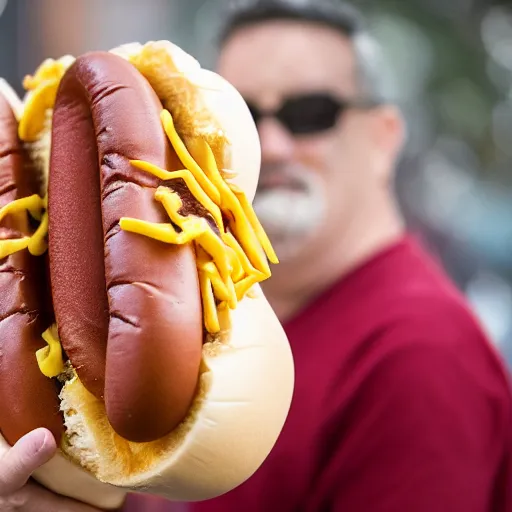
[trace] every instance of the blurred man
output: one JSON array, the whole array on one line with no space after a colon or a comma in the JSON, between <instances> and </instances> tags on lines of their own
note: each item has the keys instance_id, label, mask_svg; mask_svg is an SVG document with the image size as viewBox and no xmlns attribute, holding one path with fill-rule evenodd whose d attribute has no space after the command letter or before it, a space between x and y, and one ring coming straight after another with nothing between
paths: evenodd
<instances>
[{"instance_id":1,"label":"blurred man","mask_svg":"<svg viewBox=\"0 0 512 512\"><path fill-rule=\"evenodd\" d=\"M193 512L277 511L410 512L512 512L512 404L505 370L457 290L406 231L393 192L394 170L404 142L405 129L398 109L386 101L373 43L357 14L345 4L280 0L247 2L231 14L223 34L217 71L235 85L247 101L259 128L262 150L261 178L254 206L281 260L263 289L286 329L296 360L296 387L292 407L283 431L272 453L252 478L238 488L217 499L191 506Z\"/></svg>"},{"instance_id":2,"label":"blurred man","mask_svg":"<svg viewBox=\"0 0 512 512\"><path fill-rule=\"evenodd\" d=\"M254 206L281 260L263 289L285 326L294 353L297 379L293 404L285 427L270 457L249 481L222 497L193 507L194 511L318 511L427 512L512 511L512 411L508 381L501 363L453 285L406 232L393 192L393 174L404 140L404 125L398 109L387 103L381 84L382 73L371 39L354 10L340 3L285 1L247 2L226 22L217 71L237 87L248 103L258 125L262 149L261 179Z\"/></svg>"},{"instance_id":3,"label":"blurred man","mask_svg":"<svg viewBox=\"0 0 512 512\"><path fill-rule=\"evenodd\" d=\"M353 11L344 5L324 6L319 0L298 2L253 2L233 13L224 32L218 70L241 91L255 116L261 138L263 162L261 180L255 207L282 260L264 290L286 328L296 361L296 389L289 417L274 450L254 476L238 488L217 499L190 506L191 511L414 512L512 512L512 409L508 381L501 363L455 288L406 232L393 195L393 171L404 140L404 127L398 110L382 98L370 40ZM51 448L37 450L42 437L8 451L0 465L0 497L25 500L18 510L90 511L75 504L60 502L38 488L22 486L33 468L50 454ZM173 505L133 497L126 511L173 510Z\"/></svg>"}]
</instances>

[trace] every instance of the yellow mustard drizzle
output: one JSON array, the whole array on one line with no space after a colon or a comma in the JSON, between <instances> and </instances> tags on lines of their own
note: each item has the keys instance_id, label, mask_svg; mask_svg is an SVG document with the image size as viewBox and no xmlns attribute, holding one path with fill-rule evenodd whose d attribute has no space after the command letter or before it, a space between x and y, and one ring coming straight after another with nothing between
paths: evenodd
<instances>
[{"instance_id":1,"label":"yellow mustard drizzle","mask_svg":"<svg viewBox=\"0 0 512 512\"><path fill-rule=\"evenodd\" d=\"M232 184L228 184L222 176L232 174L218 169L212 149L204 139L199 137L189 144L191 152L176 131L170 111L162 110L161 121L169 140L185 169L171 172L144 161L132 160L131 164L137 168L152 174L162 180L183 179L194 197L211 215L220 234L216 233L206 219L192 214L183 217L179 212L183 205L178 193L163 185L158 187L154 197L164 208L171 222L167 223L153 223L132 218L120 218L120 226L123 230L143 235L171 244L182 244L193 243L195 247L205 327L209 333L217 333L229 322L228 311L236 308L238 303L246 296L252 296L251 287L271 276L269 262L278 263L277 257L250 203L242 190ZM223 213L229 219L227 229L223 221ZM176 231L174 224L182 231Z\"/></svg>"},{"instance_id":2,"label":"yellow mustard drizzle","mask_svg":"<svg viewBox=\"0 0 512 512\"><path fill-rule=\"evenodd\" d=\"M64 362L60 340L59 338L56 324L52 324L42 335L43 338L48 345L36 351L36 356L40 371L47 377L51 378L56 377L64 371Z\"/></svg>"},{"instance_id":3,"label":"yellow mustard drizzle","mask_svg":"<svg viewBox=\"0 0 512 512\"><path fill-rule=\"evenodd\" d=\"M40 224L34 233L30 236L25 236L21 238L0 240L0 259L27 248L31 255L38 256L44 254L47 249L46 235L48 227L47 204L47 197L42 198L37 194L13 201L0 209L0 222L9 215L18 215L27 210L34 219L40 220Z\"/></svg>"},{"instance_id":4,"label":"yellow mustard drizzle","mask_svg":"<svg viewBox=\"0 0 512 512\"><path fill-rule=\"evenodd\" d=\"M26 100L18 128L18 135L21 140L27 142L33 142L39 138L45 126L45 121L49 111L53 108L58 87L61 80L66 70L74 59L68 55L57 60L47 58L37 69L33 76L28 75L24 78L23 86L29 93ZM31 235L16 239L0 240L0 259L22 250L27 249L33 256L39 256L45 253L47 249L46 237L48 229L47 196L32 195L28 197L15 200L0 209L0 222L8 215L18 215L26 209L32 217L40 222L35 232Z\"/></svg>"},{"instance_id":5,"label":"yellow mustard drizzle","mask_svg":"<svg viewBox=\"0 0 512 512\"><path fill-rule=\"evenodd\" d=\"M23 81L23 86L25 90L29 92L25 103L23 115L19 123L18 132L20 139L30 143L37 140L41 132L44 128L46 117L49 110L53 109L59 84L73 58L66 56L58 60L50 59L46 59L37 69L33 76L27 75Z\"/></svg>"}]
</instances>

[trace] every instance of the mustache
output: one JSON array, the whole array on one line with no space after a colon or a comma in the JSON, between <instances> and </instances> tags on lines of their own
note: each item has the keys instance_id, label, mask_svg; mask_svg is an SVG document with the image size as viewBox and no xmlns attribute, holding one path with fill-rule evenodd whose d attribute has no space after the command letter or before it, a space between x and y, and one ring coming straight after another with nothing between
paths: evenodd
<instances>
[{"instance_id":1,"label":"mustache","mask_svg":"<svg viewBox=\"0 0 512 512\"><path fill-rule=\"evenodd\" d=\"M281 186L289 189L306 190L311 187L312 177L312 171L302 166L294 165L272 164L265 164L261 166L257 190L261 192L268 189Z\"/></svg>"}]
</instances>

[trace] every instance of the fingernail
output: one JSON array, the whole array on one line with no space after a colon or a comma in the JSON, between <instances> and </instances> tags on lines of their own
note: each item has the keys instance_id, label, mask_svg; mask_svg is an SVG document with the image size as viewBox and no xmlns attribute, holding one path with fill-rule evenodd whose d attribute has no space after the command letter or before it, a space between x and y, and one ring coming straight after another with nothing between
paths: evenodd
<instances>
[{"instance_id":1,"label":"fingernail","mask_svg":"<svg viewBox=\"0 0 512 512\"><path fill-rule=\"evenodd\" d=\"M39 432L39 437L33 445L35 450L35 454L42 456L44 453L44 456L49 455L55 447L55 443L52 435L47 431L42 432L44 433Z\"/></svg>"},{"instance_id":2,"label":"fingernail","mask_svg":"<svg viewBox=\"0 0 512 512\"><path fill-rule=\"evenodd\" d=\"M36 453L39 453L45 449L45 447L47 447L49 439L49 436L47 432L44 432L44 434L43 438L40 442L40 446L37 449Z\"/></svg>"}]
</instances>

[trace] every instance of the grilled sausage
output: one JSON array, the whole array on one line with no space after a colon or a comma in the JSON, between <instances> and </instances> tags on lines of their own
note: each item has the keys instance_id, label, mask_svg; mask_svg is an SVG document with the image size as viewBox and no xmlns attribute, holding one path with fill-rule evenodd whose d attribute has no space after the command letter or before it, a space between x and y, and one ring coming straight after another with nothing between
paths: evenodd
<instances>
[{"instance_id":1,"label":"grilled sausage","mask_svg":"<svg viewBox=\"0 0 512 512\"><path fill-rule=\"evenodd\" d=\"M62 345L83 384L91 393L105 400L108 419L118 434L131 441L150 441L166 435L182 420L191 405L196 390L202 351L203 327L201 299L193 245L173 245L121 230L118 221L123 217L132 217L152 222L169 222L162 205L154 199L155 190L161 184L159 179L132 166L130 159L144 160L171 171L179 169L181 165L170 145L160 122L161 103L145 78L126 60L107 52L92 52L78 58L62 79L54 106L48 199L50 273L56 320Z\"/></svg>"}]
</instances>

